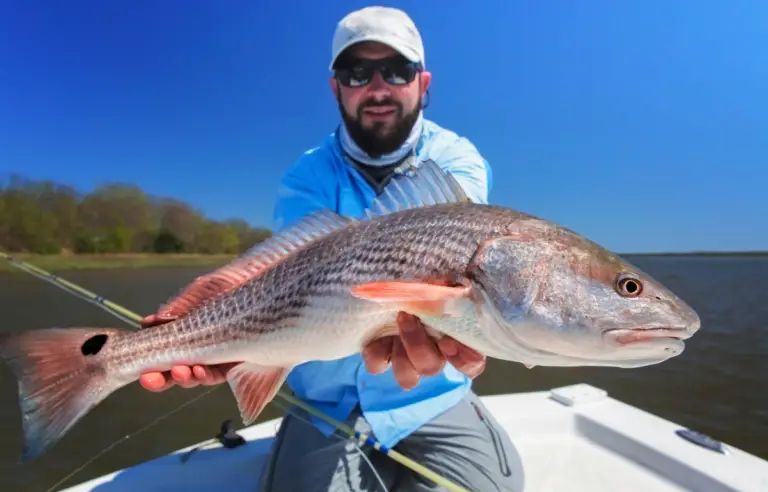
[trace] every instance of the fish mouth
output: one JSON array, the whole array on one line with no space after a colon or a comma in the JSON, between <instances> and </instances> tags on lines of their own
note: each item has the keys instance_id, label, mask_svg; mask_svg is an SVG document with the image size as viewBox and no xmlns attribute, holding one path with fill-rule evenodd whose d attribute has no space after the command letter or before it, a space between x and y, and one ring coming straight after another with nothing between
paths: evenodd
<instances>
[{"instance_id":1,"label":"fish mouth","mask_svg":"<svg viewBox=\"0 0 768 492\"><path fill-rule=\"evenodd\" d=\"M661 328L626 328L612 329L605 332L604 336L619 345L626 345L664 339L676 340L681 342L691 337L692 333L688 328L666 327Z\"/></svg>"}]
</instances>

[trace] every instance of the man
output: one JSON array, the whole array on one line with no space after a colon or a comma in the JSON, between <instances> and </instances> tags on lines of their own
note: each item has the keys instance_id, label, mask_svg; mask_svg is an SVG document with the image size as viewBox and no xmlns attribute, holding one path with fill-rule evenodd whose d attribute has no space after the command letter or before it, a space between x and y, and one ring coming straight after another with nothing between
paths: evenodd
<instances>
[{"instance_id":1,"label":"man","mask_svg":"<svg viewBox=\"0 0 768 492\"><path fill-rule=\"evenodd\" d=\"M487 202L491 169L469 141L423 118L422 103L432 77L425 69L423 46L419 32L406 14L396 9L373 7L350 13L338 24L332 46L330 87L338 102L343 124L318 146L306 153L285 173L280 184L274 219L276 231L282 229L314 211L325 207L347 216L359 217L395 173L429 159L454 176L474 202ZM512 490L509 466L512 444L471 389L471 379L484 370L484 357L449 338L435 345L415 316L399 313L400 335L377 341L357 355L336 361L313 361L294 368L286 381L295 394L320 410L362 432L372 433L378 440L472 491ZM332 436L333 428L299 410L283 420L271 458L263 474L262 491L381 490L380 480L388 490L438 490L437 486L376 451L359 449L353 442ZM176 367L169 376L158 373L144 375L142 384L150 390L163 390L175 384L185 387L223 382L227 367ZM198 279L191 288L205 293L186 297L199 299L245 281L245 274L234 279L219 271ZM146 318L145 325L158 324L180 314L183 310L164 316L162 312Z\"/></svg>"}]
</instances>

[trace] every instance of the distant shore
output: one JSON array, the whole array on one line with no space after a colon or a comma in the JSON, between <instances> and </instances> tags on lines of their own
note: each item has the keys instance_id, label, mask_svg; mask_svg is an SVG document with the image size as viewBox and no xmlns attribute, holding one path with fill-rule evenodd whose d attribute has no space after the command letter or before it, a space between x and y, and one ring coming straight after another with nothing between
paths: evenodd
<instances>
[{"instance_id":1,"label":"distant shore","mask_svg":"<svg viewBox=\"0 0 768 492\"><path fill-rule=\"evenodd\" d=\"M650 256L658 257L662 256L675 257L764 257L768 256L768 250L764 251L703 251L681 252L656 252L634 253L621 253L620 256Z\"/></svg>"},{"instance_id":2,"label":"distant shore","mask_svg":"<svg viewBox=\"0 0 768 492\"><path fill-rule=\"evenodd\" d=\"M154 253L98 254L56 255L41 255L10 253L12 257L29 263L46 271L62 271L108 269L172 268L195 267L206 267L215 268L225 264L235 258L235 255L203 254L158 254ZM24 273L21 270L0 257L0 273Z\"/></svg>"},{"instance_id":3,"label":"distant shore","mask_svg":"<svg viewBox=\"0 0 768 492\"><path fill-rule=\"evenodd\" d=\"M235 258L235 255L207 254L184 254L128 253L126 254L98 254L52 255L10 254L15 258L32 264L37 267L51 272L60 271L106 269L172 268L195 267L206 267L215 268L225 264ZM621 256L672 257L768 257L768 251L720 252L715 251L711 252L674 252L622 253ZM0 258L0 273L13 273L22 271Z\"/></svg>"}]
</instances>

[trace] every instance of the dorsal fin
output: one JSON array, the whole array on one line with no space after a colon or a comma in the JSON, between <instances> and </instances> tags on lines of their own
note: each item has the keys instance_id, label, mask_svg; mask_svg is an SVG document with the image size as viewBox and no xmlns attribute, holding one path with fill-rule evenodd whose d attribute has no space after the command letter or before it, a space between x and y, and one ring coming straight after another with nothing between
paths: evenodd
<instances>
[{"instance_id":1,"label":"dorsal fin","mask_svg":"<svg viewBox=\"0 0 768 492\"><path fill-rule=\"evenodd\" d=\"M406 209L417 208L438 204L465 202L471 201L456 180L440 168L434 161L428 160L413 171L394 177L381 193L364 213L367 218L384 215ZM243 258L257 257L249 260L259 265L255 267L259 271L275 263L313 240L357 221L351 218L344 217L328 209L323 209L309 215L278 234L255 246L245 253Z\"/></svg>"},{"instance_id":2,"label":"dorsal fin","mask_svg":"<svg viewBox=\"0 0 768 492\"><path fill-rule=\"evenodd\" d=\"M162 319L174 319L186 315L210 301L244 284L272 266L318 237L322 236L356 221L353 219L341 216L328 209L323 209L308 215L294 225L290 226L276 235L262 241L231 262L208 274L195 280L177 295L171 299L158 310L157 316Z\"/></svg>"},{"instance_id":3,"label":"dorsal fin","mask_svg":"<svg viewBox=\"0 0 768 492\"><path fill-rule=\"evenodd\" d=\"M156 316L165 319L173 319L187 314L213 299L242 285L317 238L358 221L340 215L328 209L323 209L307 216L288 228L258 244L237 259L189 285L182 292L160 308ZM368 219L403 210L450 203L469 202L470 200L456 180L429 159L414 170L395 176L364 213Z\"/></svg>"},{"instance_id":4,"label":"dorsal fin","mask_svg":"<svg viewBox=\"0 0 768 492\"><path fill-rule=\"evenodd\" d=\"M419 208L439 204L466 202L471 201L455 179L444 171L433 160L428 160L414 170L407 171L406 174L395 176L365 212L367 218L385 215L406 209Z\"/></svg>"},{"instance_id":5,"label":"dorsal fin","mask_svg":"<svg viewBox=\"0 0 768 492\"><path fill-rule=\"evenodd\" d=\"M355 222L355 219L342 216L328 209L322 209L306 216L293 225L288 227L277 234L256 245L244 253L242 259L255 257L263 259L268 265L293 252L313 240Z\"/></svg>"}]
</instances>

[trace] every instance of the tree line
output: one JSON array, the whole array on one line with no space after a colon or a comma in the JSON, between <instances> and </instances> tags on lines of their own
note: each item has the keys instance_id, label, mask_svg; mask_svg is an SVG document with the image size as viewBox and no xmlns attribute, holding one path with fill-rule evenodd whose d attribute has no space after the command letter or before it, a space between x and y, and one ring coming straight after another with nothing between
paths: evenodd
<instances>
[{"instance_id":1,"label":"tree line","mask_svg":"<svg viewBox=\"0 0 768 492\"><path fill-rule=\"evenodd\" d=\"M180 200L167 197L150 196L137 186L123 183L106 183L86 194L68 185L46 180L32 180L16 174L0 182L0 247L3 251L42 254L157 253L238 254L272 235L269 229L251 227L244 219L217 221L206 217L203 212Z\"/></svg>"}]
</instances>

